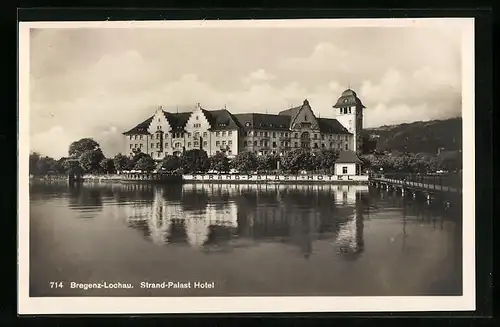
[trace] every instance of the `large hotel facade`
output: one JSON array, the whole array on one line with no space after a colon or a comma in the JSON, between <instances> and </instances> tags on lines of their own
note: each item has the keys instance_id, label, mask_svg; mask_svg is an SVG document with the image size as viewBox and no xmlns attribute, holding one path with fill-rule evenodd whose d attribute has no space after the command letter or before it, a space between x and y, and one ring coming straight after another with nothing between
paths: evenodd
<instances>
[{"instance_id":1,"label":"large hotel facade","mask_svg":"<svg viewBox=\"0 0 500 327\"><path fill-rule=\"evenodd\" d=\"M215 110L207 110L198 105L193 112L172 113L164 111L160 106L152 116L125 133L126 145L125 153L131 156L139 149L156 160L161 160L167 155L179 155L188 150L195 149L204 149L209 156L221 152L232 158L240 152L251 151L258 155L275 154L282 155L288 151L299 148L305 148L313 150L329 149L350 150L360 153L362 146L363 111L365 107L354 91L348 88L338 99L332 110L332 118L317 118L307 99L299 106L282 111L277 114L246 113L234 114L225 109Z\"/></svg>"}]
</instances>

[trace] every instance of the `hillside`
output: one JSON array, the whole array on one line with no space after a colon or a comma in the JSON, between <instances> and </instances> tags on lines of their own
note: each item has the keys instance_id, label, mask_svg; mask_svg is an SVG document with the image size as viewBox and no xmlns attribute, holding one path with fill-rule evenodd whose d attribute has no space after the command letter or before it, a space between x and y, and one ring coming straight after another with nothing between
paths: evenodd
<instances>
[{"instance_id":1,"label":"hillside","mask_svg":"<svg viewBox=\"0 0 500 327\"><path fill-rule=\"evenodd\" d=\"M422 121L397 125L383 126L364 130L365 137L373 141L377 141L371 147L375 146L378 151L405 152L437 154L439 148L445 151L454 151L461 150L462 146L462 118L452 118L445 120Z\"/></svg>"}]
</instances>

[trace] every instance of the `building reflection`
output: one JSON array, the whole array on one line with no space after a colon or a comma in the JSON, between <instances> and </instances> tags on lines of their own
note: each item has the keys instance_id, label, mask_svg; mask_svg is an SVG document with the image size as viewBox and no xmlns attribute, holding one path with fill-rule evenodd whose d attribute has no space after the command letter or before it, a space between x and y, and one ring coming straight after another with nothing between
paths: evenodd
<instances>
[{"instance_id":1,"label":"building reflection","mask_svg":"<svg viewBox=\"0 0 500 327\"><path fill-rule=\"evenodd\" d=\"M140 230L154 243L163 245L184 244L210 251L223 249L227 250L247 244L253 244L278 242L292 247L306 259L314 254L314 242L318 240L332 240L338 249L339 255L352 258L362 253L364 248L363 233L363 216L366 204L363 194L367 193L367 188L360 187L327 185L271 185L246 184L187 184L174 192L168 188L154 188L152 200L134 201L125 206L129 226Z\"/></svg>"}]
</instances>

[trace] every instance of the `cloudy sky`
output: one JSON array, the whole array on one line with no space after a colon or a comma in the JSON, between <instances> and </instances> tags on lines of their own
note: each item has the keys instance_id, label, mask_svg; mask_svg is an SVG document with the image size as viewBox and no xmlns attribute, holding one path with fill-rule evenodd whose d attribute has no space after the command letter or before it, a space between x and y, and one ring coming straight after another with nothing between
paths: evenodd
<instances>
[{"instance_id":1,"label":"cloudy sky","mask_svg":"<svg viewBox=\"0 0 500 327\"><path fill-rule=\"evenodd\" d=\"M421 120L449 118L461 115L461 31L451 27L381 27L309 28L233 28L129 29L68 28L32 29L30 33L30 133L31 149L50 156L59 157L66 155L69 143L83 137L92 137L100 143L106 155L112 156L123 150L122 133L152 115L159 104L167 110L190 111L198 102L207 109L226 108L234 113L253 112L275 113L301 103L306 97L319 117L334 117L332 106L343 91L349 86L356 91L366 107L364 125L369 127Z\"/></svg>"}]
</instances>

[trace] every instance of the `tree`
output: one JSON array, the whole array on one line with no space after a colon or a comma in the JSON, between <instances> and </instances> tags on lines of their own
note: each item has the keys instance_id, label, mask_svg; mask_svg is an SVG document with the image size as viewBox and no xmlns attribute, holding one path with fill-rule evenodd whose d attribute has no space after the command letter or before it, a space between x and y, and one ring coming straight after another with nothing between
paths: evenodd
<instances>
[{"instance_id":1,"label":"tree","mask_svg":"<svg viewBox=\"0 0 500 327\"><path fill-rule=\"evenodd\" d=\"M220 152L218 153L217 153L209 159L210 163L210 169L213 170L221 172L228 172L230 167L229 160L224 153Z\"/></svg>"},{"instance_id":2,"label":"tree","mask_svg":"<svg viewBox=\"0 0 500 327\"><path fill-rule=\"evenodd\" d=\"M113 159L114 166L115 170L119 171L126 170L130 164L130 158L120 153L118 153Z\"/></svg>"},{"instance_id":3,"label":"tree","mask_svg":"<svg viewBox=\"0 0 500 327\"><path fill-rule=\"evenodd\" d=\"M277 163L280 159L280 157L276 155L270 154L268 155L259 156L257 162L258 163L257 168L258 171L267 171L276 170L277 168Z\"/></svg>"},{"instance_id":4,"label":"tree","mask_svg":"<svg viewBox=\"0 0 500 327\"><path fill-rule=\"evenodd\" d=\"M317 169L326 173L333 173L334 171L334 165L339 155L339 151L335 149L322 149L316 153L314 157L315 165Z\"/></svg>"},{"instance_id":5,"label":"tree","mask_svg":"<svg viewBox=\"0 0 500 327\"><path fill-rule=\"evenodd\" d=\"M181 166L181 161L179 157L178 156L170 155L166 155L163 160L162 163L162 168L168 172L173 172L180 168Z\"/></svg>"},{"instance_id":6,"label":"tree","mask_svg":"<svg viewBox=\"0 0 500 327\"><path fill-rule=\"evenodd\" d=\"M148 155L143 155L136 163L134 169L144 171L149 172L155 169L156 167L156 163L153 158L152 158Z\"/></svg>"},{"instance_id":7,"label":"tree","mask_svg":"<svg viewBox=\"0 0 500 327\"><path fill-rule=\"evenodd\" d=\"M137 163L141 158L146 157L150 157L150 156L144 153L139 149L135 149L137 150L133 150L134 155L133 156L129 161L127 166L126 169L128 170L134 170Z\"/></svg>"},{"instance_id":8,"label":"tree","mask_svg":"<svg viewBox=\"0 0 500 327\"><path fill-rule=\"evenodd\" d=\"M110 174L114 173L115 171L114 160L110 158L105 158L100 162L100 166L103 172Z\"/></svg>"},{"instance_id":9,"label":"tree","mask_svg":"<svg viewBox=\"0 0 500 327\"><path fill-rule=\"evenodd\" d=\"M295 173L301 170L311 170L314 166L314 159L312 155L308 149L295 149L289 152L288 152L282 157L281 162L283 169L291 172Z\"/></svg>"},{"instance_id":10,"label":"tree","mask_svg":"<svg viewBox=\"0 0 500 327\"><path fill-rule=\"evenodd\" d=\"M200 172L205 172L209 170L210 164L207 153L201 149L193 149L187 151L182 155L181 160L181 165L185 173L189 173Z\"/></svg>"},{"instance_id":11,"label":"tree","mask_svg":"<svg viewBox=\"0 0 500 327\"><path fill-rule=\"evenodd\" d=\"M79 159L80 164L84 172L89 173L96 173L102 170L101 169L100 163L105 157L101 150L98 148L93 150L88 150L82 153Z\"/></svg>"},{"instance_id":12,"label":"tree","mask_svg":"<svg viewBox=\"0 0 500 327\"><path fill-rule=\"evenodd\" d=\"M236 155L235 158L232 159L230 164L231 168L235 169L241 172L246 173L256 170L258 165L258 161L257 157L253 152L249 152L245 151L246 152L241 152Z\"/></svg>"},{"instance_id":13,"label":"tree","mask_svg":"<svg viewBox=\"0 0 500 327\"><path fill-rule=\"evenodd\" d=\"M37 175L38 175L38 163L40 159L40 154L36 152L32 152L29 157L29 170L30 174Z\"/></svg>"},{"instance_id":14,"label":"tree","mask_svg":"<svg viewBox=\"0 0 500 327\"><path fill-rule=\"evenodd\" d=\"M94 140L91 138L83 138L79 140L74 142L69 146L69 150L68 152L71 157L73 157L80 158L80 157L84 152L98 149L100 147L98 143Z\"/></svg>"}]
</instances>

